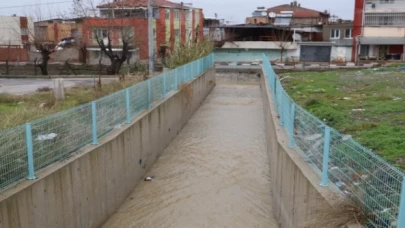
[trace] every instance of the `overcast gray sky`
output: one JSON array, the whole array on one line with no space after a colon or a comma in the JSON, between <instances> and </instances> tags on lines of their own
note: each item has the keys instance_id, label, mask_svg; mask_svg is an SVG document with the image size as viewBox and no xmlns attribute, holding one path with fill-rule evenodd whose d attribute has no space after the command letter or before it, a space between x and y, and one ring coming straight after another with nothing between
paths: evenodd
<instances>
[{"instance_id":1,"label":"overcast gray sky","mask_svg":"<svg viewBox=\"0 0 405 228\"><path fill-rule=\"evenodd\" d=\"M264 6L267 8L282 4L289 4L291 0L187 0L183 1L193 3L195 7L203 8L204 12L207 17L213 17L216 12L220 18L232 21L236 23L242 23L247 16L250 16L254 9L258 6ZM0 15L9 15L16 14L21 15L32 14L33 8L38 8L38 6L9 8L15 6L52 3L46 6L42 5L42 17L49 17L51 11L53 17L57 16L55 12L67 12L67 10L71 5L72 0L4 0L0 0ZM298 0L302 7L318 10L320 11L329 10L334 14L344 19L352 19L353 17L354 0ZM174 2L179 2L182 0L171 0ZM98 0L93 0L97 2Z\"/></svg>"}]
</instances>

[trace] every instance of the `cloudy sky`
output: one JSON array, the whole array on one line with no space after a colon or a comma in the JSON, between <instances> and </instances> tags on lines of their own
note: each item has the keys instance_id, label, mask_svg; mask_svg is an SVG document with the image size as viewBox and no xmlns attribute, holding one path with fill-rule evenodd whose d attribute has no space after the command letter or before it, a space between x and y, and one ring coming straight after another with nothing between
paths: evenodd
<instances>
[{"instance_id":1,"label":"cloudy sky","mask_svg":"<svg viewBox=\"0 0 405 228\"><path fill-rule=\"evenodd\" d=\"M288 4L291 0L186 0L184 2L193 3L195 7L203 8L204 12L207 17L213 17L215 13L221 18L232 21L235 23L242 23L247 16L250 16L254 9L259 6L264 6L267 8L282 4ZM10 15L14 14L23 15L32 14L34 10L37 11L38 7L41 7L42 17L54 17L61 13L67 12L67 10L72 4L72 0L20 0L16 1L8 0L0 0L0 15ZM304 7L321 11L328 10L333 14L345 19L352 19L353 16L354 0L299 0L298 2ZM179 2L182 0L171 0L174 2ZM24 5L31 5L26 7L21 7ZM97 2L98 0L93 0Z\"/></svg>"}]
</instances>

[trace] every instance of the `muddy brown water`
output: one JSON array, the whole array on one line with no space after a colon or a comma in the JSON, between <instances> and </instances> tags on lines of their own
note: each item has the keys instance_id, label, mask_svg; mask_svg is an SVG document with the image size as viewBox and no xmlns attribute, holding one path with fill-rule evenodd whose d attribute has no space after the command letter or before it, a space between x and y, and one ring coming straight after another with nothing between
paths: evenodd
<instances>
[{"instance_id":1,"label":"muddy brown water","mask_svg":"<svg viewBox=\"0 0 405 228\"><path fill-rule=\"evenodd\" d=\"M259 86L255 85L217 85L212 92L183 129L152 167L146 176L156 176L152 182L141 182L133 191L126 201L112 217L104 224L103 228L152 227L244 227L264 227L269 228L278 227L273 217L272 208L270 179L268 157L265 151L266 147L262 99Z\"/></svg>"}]
</instances>

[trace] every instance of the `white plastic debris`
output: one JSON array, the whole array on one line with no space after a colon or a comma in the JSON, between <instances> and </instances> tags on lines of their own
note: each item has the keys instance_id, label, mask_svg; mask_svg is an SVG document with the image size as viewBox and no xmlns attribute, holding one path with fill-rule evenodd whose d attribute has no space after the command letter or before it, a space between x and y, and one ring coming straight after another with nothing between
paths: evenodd
<instances>
[{"instance_id":1,"label":"white plastic debris","mask_svg":"<svg viewBox=\"0 0 405 228\"><path fill-rule=\"evenodd\" d=\"M346 141L352 138L352 136L350 135L344 135L342 138L343 141Z\"/></svg>"},{"instance_id":2,"label":"white plastic debris","mask_svg":"<svg viewBox=\"0 0 405 228\"><path fill-rule=\"evenodd\" d=\"M49 133L51 134L42 135L38 135L36 139L36 140L40 141L51 140L57 137L57 134L55 133Z\"/></svg>"},{"instance_id":3,"label":"white plastic debris","mask_svg":"<svg viewBox=\"0 0 405 228\"><path fill-rule=\"evenodd\" d=\"M366 110L364 109L352 109L353 112L363 112Z\"/></svg>"},{"instance_id":4,"label":"white plastic debris","mask_svg":"<svg viewBox=\"0 0 405 228\"><path fill-rule=\"evenodd\" d=\"M47 103L42 103L38 106L41 108L43 108L46 104Z\"/></svg>"},{"instance_id":5,"label":"white plastic debris","mask_svg":"<svg viewBox=\"0 0 405 228\"><path fill-rule=\"evenodd\" d=\"M392 99L395 101L397 101L403 99L399 97L396 97Z\"/></svg>"},{"instance_id":6,"label":"white plastic debris","mask_svg":"<svg viewBox=\"0 0 405 228\"><path fill-rule=\"evenodd\" d=\"M315 135L310 135L305 137L304 139L307 140L311 141L314 140L318 139L322 137L322 134L313 134Z\"/></svg>"},{"instance_id":7,"label":"white plastic debris","mask_svg":"<svg viewBox=\"0 0 405 228\"><path fill-rule=\"evenodd\" d=\"M155 176L150 176L152 177L145 177L144 181L153 181L154 177Z\"/></svg>"},{"instance_id":8,"label":"white plastic debris","mask_svg":"<svg viewBox=\"0 0 405 228\"><path fill-rule=\"evenodd\" d=\"M345 97L342 99L347 100L351 100L351 97Z\"/></svg>"}]
</instances>

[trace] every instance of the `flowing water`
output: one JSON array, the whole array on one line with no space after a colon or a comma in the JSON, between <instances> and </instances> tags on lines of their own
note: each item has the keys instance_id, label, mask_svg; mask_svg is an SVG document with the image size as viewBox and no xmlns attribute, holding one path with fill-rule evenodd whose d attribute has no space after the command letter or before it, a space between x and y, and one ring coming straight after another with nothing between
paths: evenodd
<instances>
[{"instance_id":1,"label":"flowing water","mask_svg":"<svg viewBox=\"0 0 405 228\"><path fill-rule=\"evenodd\" d=\"M152 228L157 227L193 228L198 227L265 227L269 228L278 227L272 215L271 190L268 157L265 150L266 146L262 100L259 86L235 85L217 85L202 105L180 133L148 172L148 176L155 176L154 182L141 182L134 190L128 199L112 217L102 227L115 227L119 228L136 227Z\"/></svg>"}]
</instances>

